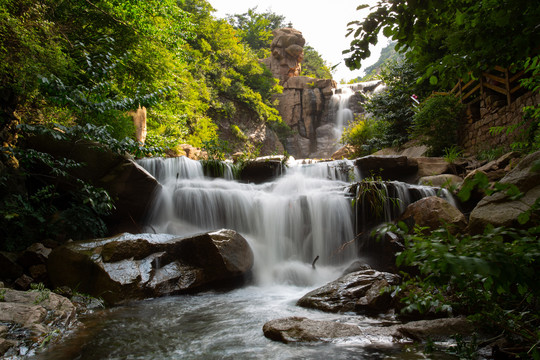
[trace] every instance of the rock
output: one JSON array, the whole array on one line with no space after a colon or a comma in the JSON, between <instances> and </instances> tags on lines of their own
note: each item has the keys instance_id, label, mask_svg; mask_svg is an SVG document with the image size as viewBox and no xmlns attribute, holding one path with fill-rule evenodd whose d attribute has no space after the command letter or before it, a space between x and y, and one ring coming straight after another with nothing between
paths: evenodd
<instances>
[{"instance_id":1,"label":"rock","mask_svg":"<svg viewBox=\"0 0 540 360\"><path fill-rule=\"evenodd\" d=\"M126 300L160 296L197 290L205 287L231 284L247 275L253 264L253 254L246 240L233 230L221 230L216 232L207 233L185 238L175 238L171 235L160 235L142 234L136 235L126 234L111 238L68 243L54 250L49 257L48 267L50 279L55 287L67 286L96 297L102 297L107 303L118 303Z\"/></svg>"},{"instance_id":2,"label":"rock","mask_svg":"<svg viewBox=\"0 0 540 360\"><path fill-rule=\"evenodd\" d=\"M208 159L208 155L207 152L197 147L194 147L188 144L181 144L180 147L184 153L186 157L191 158L189 159L195 160Z\"/></svg>"},{"instance_id":3,"label":"rock","mask_svg":"<svg viewBox=\"0 0 540 360\"><path fill-rule=\"evenodd\" d=\"M389 310L389 306L384 309L381 305L389 305L390 301L390 294L375 294L369 290L373 288L380 290L383 286L392 285L397 285L400 281L400 277L394 274L386 273L370 269L371 270L363 270L347 274L332 282L310 292L298 300L297 305L308 308L316 309L328 312L348 312L353 311L359 313L368 313L373 314L385 312ZM378 295L382 299L374 299Z\"/></svg>"},{"instance_id":4,"label":"rock","mask_svg":"<svg viewBox=\"0 0 540 360\"><path fill-rule=\"evenodd\" d=\"M442 175L427 176L421 177L418 182L418 184L423 185L438 187L443 187L458 186L463 183L463 179L457 175L449 174L440 174Z\"/></svg>"},{"instance_id":5,"label":"rock","mask_svg":"<svg viewBox=\"0 0 540 360\"><path fill-rule=\"evenodd\" d=\"M21 255L17 262L25 268L29 268L35 265L46 264L47 259L49 255L52 250L48 248L46 248L43 244L39 243L34 243L27 248Z\"/></svg>"},{"instance_id":6,"label":"rock","mask_svg":"<svg viewBox=\"0 0 540 360\"><path fill-rule=\"evenodd\" d=\"M239 178L241 181L257 183L257 184L267 182L272 180L282 173L283 165L281 160L277 160L262 158L258 158L258 159L247 161L244 166L240 172Z\"/></svg>"},{"instance_id":7,"label":"rock","mask_svg":"<svg viewBox=\"0 0 540 360\"><path fill-rule=\"evenodd\" d=\"M338 150L332 154L331 158L334 160L338 160L353 157L357 151L352 145L345 145Z\"/></svg>"},{"instance_id":8,"label":"rock","mask_svg":"<svg viewBox=\"0 0 540 360\"><path fill-rule=\"evenodd\" d=\"M30 285L32 284L34 280L29 276L25 274L22 275L16 279L13 285L14 285L14 288L21 290L26 290L30 289Z\"/></svg>"},{"instance_id":9,"label":"rock","mask_svg":"<svg viewBox=\"0 0 540 360\"><path fill-rule=\"evenodd\" d=\"M5 329L0 329L0 355L6 352L9 348L18 346L20 342L29 348L38 348L44 340L46 336L57 333L60 334L75 324L76 310L75 306L66 298L43 288L29 291L19 291L11 289L1 289L3 296L3 301L0 302L0 323L9 324ZM29 331L20 331L20 327L21 327ZM11 333L12 329L16 332Z\"/></svg>"},{"instance_id":10,"label":"rock","mask_svg":"<svg viewBox=\"0 0 540 360\"><path fill-rule=\"evenodd\" d=\"M431 157L420 157L416 159L418 166L418 171L417 175L420 179L422 177L429 176L438 175L452 172L450 164L443 158Z\"/></svg>"},{"instance_id":11,"label":"rock","mask_svg":"<svg viewBox=\"0 0 540 360\"><path fill-rule=\"evenodd\" d=\"M405 156L375 156L371 155L360 158L356 160L356 165L364 177L371 176L380 177L384 180L391 180L406 181L414 177L419 167L419 165L416 160Z\"/></svg>"},{"instance_id":12,"label":"rock","mask_svg":"<svg viewBox=\"0 0 540 360\"><path fill-rule=\"evenodd\" d=\"M305 40L300 31L292 28L282 28L273 31L274 38L271 44L271 55L268 59L261 60L270 70L274 76L280 80L281 84L291 77L294 77L300 75L301 69L301 63L303 59L303 47L305 44Z\"/></svg>"},{"instance_id":13,"label":"rock","mask_svg":"<svg viewBox=\"0 0 540 360\"><path fill-rule=\"evenodd\" d=\"M408 222L408 219L412 219L412 222L417 225L423 227L427 227L429 232L430 231L437 229L446 224L450 230L454 234L465 229L467 225L467 221L464 215L456 208L445 200L436 196L431 196L419 200L409 205L404 213L401 215L400 220Z\"/></svg>"},{"instance_id":14,"label":"rock","mask_svg":"<svg viewBox=\"0 0 540 360\"><path fill-rule=\"evenodd\" d=\"M18 345L18 342L13 340L7 340L3 338L0 338L0 356L4 355L9 349Z\"/></svg>"},{"instance_id":15,"label":"rock","mask_svg":"<svg viewBox=\"0 0 540 360\"><path fill-rule=\"evenodd\" d=\"M529 209L540 196L540 172L532 169L534 164L540 161L540 151L527 156L518 163L516 167L500 180L501 183L515 185L524 195L520 200L512 200L503 192L499 192L483 198L473 210L470 215L469 224L469 231L472 233L482 233L487 224L491 224L496 227L505 226L519 227L518 216Z\"/></svg>"},{"instance_id":16,"label":"rock","mask_svg":"<svg viewBox=\"0 0 540 360\"><path fill-rule=\"evenodd\" d=\"M439 341L447 339L456 334L465 335L471 335L476 329L473 323L465 318L459 317L457 318L445 318L429 320L423 320L408 322L408 323L396 326L396 339L399 335L417 341L425 341L429 340L434 341Z\"/></svg>"},{"instance_id":17,"label":"rock","mask_svg":"<svg viewBox=\"0 0 540 360\"><path fill-rule=\"evenodd\" d=\"M505 176L507 172L511 170L512 165L514 165L518 158L519 158L520 154L516 152L509 152L501 157L486 164L476 169L476 171L481 171L485 173L490 181L498 181Z\"/></svg>"},{"instance_id":18,"label":"rock","mask_svg":"<svg viewBox=\"0 0 540 360\"><path fill-rule=\"evenodd\" d=\"M349 324L340 323L332 321L318 321L300 317L291 317L287 318L273 320L264 324L263 329L265 337L275 341L279 341L284 343L301 342L323 342L330 341L334 339L362 335L362 332L358 326Z\"/></svg>"}]
</instances>

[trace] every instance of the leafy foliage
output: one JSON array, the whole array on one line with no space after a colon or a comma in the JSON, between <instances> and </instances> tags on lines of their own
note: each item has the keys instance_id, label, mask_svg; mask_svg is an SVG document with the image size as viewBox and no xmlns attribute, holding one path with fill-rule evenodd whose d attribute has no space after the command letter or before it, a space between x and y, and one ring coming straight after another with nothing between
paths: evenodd
<instances>
[{"instance_id":1,"label":"leafy foliage","mask_svg":"<svg viewBox=\"0 0 540 360\"><path fill-rule=\"evenodd\" d=\"M497 65L507 67L525 58L538 49L540 42L540 31L537 20L540 16L540 8L535 0L527 0L511 2L503 0L470 1L464 0L416 2L385 0L380 0L363 20L349 23L348 34L354 36L349 49L345 50L347 66L353 69L360 68L362 60L371 56L370 46L377 44L379 32L397 41L396 50L406 53L407 58L417 65L422 74L422 79L428 79L432 83L453 83L458 78L467 78L470 71L480 71ZM359 9L369 7L362 4Z\"/></svg>"},{"instance_id":2,"label":"leafy foliage","mask_svg":"<svg viewBox=\"0 0 540 360\"><path fill-rule=\"evenodd\" d=\"M319 53L312 47L307 44L304 48L304 57L302 63L302 69L301 76L309 76L321 79L332 79L332 76L329 65L323 59Z\"/></svg>"},{"instance_id":3,"label":"leafy foliage","mask_svg":"<svg viewBox=\"0 0 540 360\"><path fill-rule=\"evenodd\" d=\"M462 106L457 98L451 95L443 95L435 94L424 101L414 115L412 127L414 135L419 137L423 143L429 147L430 154L434 156L440 156L444 154L445 149L449 149L458 144L458 130L460 127L460 122L462 110Z\"/></svg>"},{"instance_id":4,"label":"leafy foliage","mask_svg":"<svg viewBox=\"0 0 540 360\"><path fill-rule=\"evenodd\" d=\"M259 58L266 58L270 56L270 47L273 37L272 31L280 28L285 27L285 17L272 12L269 10L263 13L257 12L257 7L248 9L246 13L240 14L228 15L227 20L238 32L240 39L256 53ZM293 27L290 23L286 26Z\"/></svg>"},{"instance_id":5,"label":"leafy foliage","mask_svg":"<svg viewBox=\"0 0 540 360\"><path fill-rule=\"evenodd\" d=\"M352 122L348 127L347 126L344 130L341 137L340 142L344 144L349 144L353 146L357 149L357 155L366 155L370 153L372 149L369 144L368 140L372 138L374 129L374 124L373 120L363 117Z\"/></svg>"},{"instance_id":6,"label":"leafy foliage","mask_svg":"<svg viewBox=\"0 0 540 360\"><path fill-rule=\"evenodd\" d=\"M429 88L424 85L418 85L416 81L419 75L415 70L413 65L407 62L393 62L383 69L380 76L386 85L386 90L373 96L366 105L366 110L372 113L373 118L375 121L375 137L378 138L378 143L379 147L400 145L409 140L410 130L415 112L411 98L412 95L421 96L425 95Z\"/></svg>"},{"instance_id":7,"label":"leafy foliage","mask_svg":"<svg viewBox=\"0 0 540 360\"><path fill-rule=\"evenodd\" d=\"M383 231L390 230L400 234L404 240L405 250L398 255L397 264L417 271L404 271L406 281L392 290L404 302L403 312L442 312L467 315L478 324L491 330L502 332L517 344L521 343L527 346L524 353L534 357L540 355L536 347L540 339L538 328L540 324L540 286L536 275L540 268L540 226L540 198L530 209L518 218L523 228L495 228L489 225L482 234L475 235L461 234L454 235L444 227L426 235L422 228L416 228L411 233L404 223L387 226ZM473 187L480 186L488 194L502 191L515 200L523 195L514 185L496 183L492 188L486 176L478 173L473 181L467 185L460 194L463 200L467 199Z\"/></svg>"}]
</instances>

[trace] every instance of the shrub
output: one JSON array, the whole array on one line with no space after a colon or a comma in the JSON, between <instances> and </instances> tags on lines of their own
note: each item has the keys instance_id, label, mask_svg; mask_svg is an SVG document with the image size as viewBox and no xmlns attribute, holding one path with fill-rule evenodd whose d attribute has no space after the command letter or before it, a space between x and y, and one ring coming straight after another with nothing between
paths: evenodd
<instances>
[{"instance_id":1,"label":"shrub","mask_svg":"<svg viewBox=\"0 0 540 360\"><path fill-rule=\"evenodd\" d=\"M460 120L463 107L455 97L450 95L441 95L437 94L429 98L421 104L418 112L414 115L413 122L413 134L421 138L422 142L429 147L429 151L431 155L438 156L443 155L446 148L451 148L457 144L458 140L458 131L460 124Z\"/></svg>"}]
</instances>

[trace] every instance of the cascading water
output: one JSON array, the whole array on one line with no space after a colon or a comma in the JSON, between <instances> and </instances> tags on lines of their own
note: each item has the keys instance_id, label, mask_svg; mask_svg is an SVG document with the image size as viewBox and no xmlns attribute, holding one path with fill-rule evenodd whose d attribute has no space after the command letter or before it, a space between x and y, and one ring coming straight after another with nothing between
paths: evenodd
<instances>
[{"instance_id":1,"label":"cascading water","mask_svg":"<svg viewBox=\"0 0 540 360\"><path fill-rule=\"evenodd\" d=\"M353 111L349 107L349 101L354 92L353 88L349 86L342 86L335 91L331 99L331 108L335 113L335 123L334 128L339 140L344 129L348 124L354 120L354 115Z\"/></svg>"},{"instance_id":2,"label":"cascading water","mask_svg":"<svg viewBox=\"0 0 540 360\"><path fill-rule=\"evenodd\" d=\"M355 252L353 248L340 252L342 245L354 238L354 224L351 200L346 194L347 181L359 177L350 161L307 164L291 162L285 175L270 183L257 185L204 177L201 163L183 157L169 160L159 159L145 159L139 163L162 183L162 191L157 197L148 221L148 230L163 233L185 235L222 228L228 228L236 230L249 240L256 256L255 274L258 281L265 282L277 280L299 281L305 284L307 279L299 280L298 274L290 273L291 279L283 279L284 275L279 270L297 263L311 264L316 255L320 257L318 264L325 265L342 264L354 258Z\"/></svg>"}]
</instances>

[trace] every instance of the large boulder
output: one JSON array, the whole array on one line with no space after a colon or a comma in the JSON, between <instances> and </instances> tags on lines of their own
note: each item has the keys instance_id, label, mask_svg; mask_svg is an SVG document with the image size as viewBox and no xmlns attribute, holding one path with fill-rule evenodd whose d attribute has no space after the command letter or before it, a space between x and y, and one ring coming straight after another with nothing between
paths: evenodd
<instances>
[{"instance_id":1,"label":"large boulder","mask_svg":"<svg viewBox=\"0 0 540 360\"><path fill-rule=\"evenodd\" d=\"M366 313L371 314L386 313L391 307L392 300L389 293L382 293L382 289L390 285L397 285L400 281L400 277L394 274L382 272L371 269L367 269L347 274L332 282L310 292L298 300L297 305L307 308L311 308L333 313L354 312L362 314Z\"/></svg>"},{"instance_id":2,"label":"large boulder","mask_svg":"<svg viewBox=\"0 0 540 360\"><path fill-rule=\"evenodd\" d=\"M473 210L470 215L469 222L469 230L473 233L481 233L488 224L496 226L519 226L518 216L529 209L540 196L540 171L533 169L534 165L540 163L540 150L527 156L518 163L516 167L500 180L500 183L515 185L525 196L517 200L513 200L503 192L498 192L494 194L483 198Z\"/></svg>"},{"instance_id":3,"label":"large boulder","mask_svg":"<svg viewBox=\"0 0 540 360\"><path fill-rule=\"evenodd\" d=\"M414 224L421 227L427 227L429 232L438 228L444 225L447 225L449 230L454 233L464 230L467 225L467 221L463 213L447 201L436 196L431 196L419 200L409 205L406 210L401 216L400 219L412 225Z\"/></svg>"},{"instance_id":4,"label":"large boulder","mask_svg":"<svg viewBox=\"0 0 540 360\"><path fill-rule=\"evenodd\" d=\"M358 326L350 324L346 324L332 321L326 321L312 320L302 317L291 317L287 318L272 320L264 324L263 331L265 337L275 341L279 341L284 343L305 342L326 342L335 339L362 335L362 332Z\"/></svg>"},{"instance_id":5,"label":"large boulder","mask_svg":"<svg viewBox=\"0 0 540 360\"><path fill-rule=\"evenodd\" d=\"M111 238L68 243L54 250L49 256L48 267L50 279L55 287L67 286L96 297L101 297L108 303L118 303L126 300L160 296L197 290L204 287L229 285L244 278L249 272L253 264L253 253L247 241L233 230L221 230L185 238L179 238L169 235L140 234L136 235L126 234Z\"/></svg>"},{"instance_id":6,"label":"large boulder","mask_svg":"<svg viewBox=\"0 0 540 360\"><path fill-rule=\"evenodd\" d=\"M356 160L356 164L363 176L371 176L380 177L384 180L391 181L395 180L408 182L414 177L418 170L418 164L416 159L405 157L407 156L376 156L370 155L368 156L362 157Z\"/></svg>"}]
</instances>

